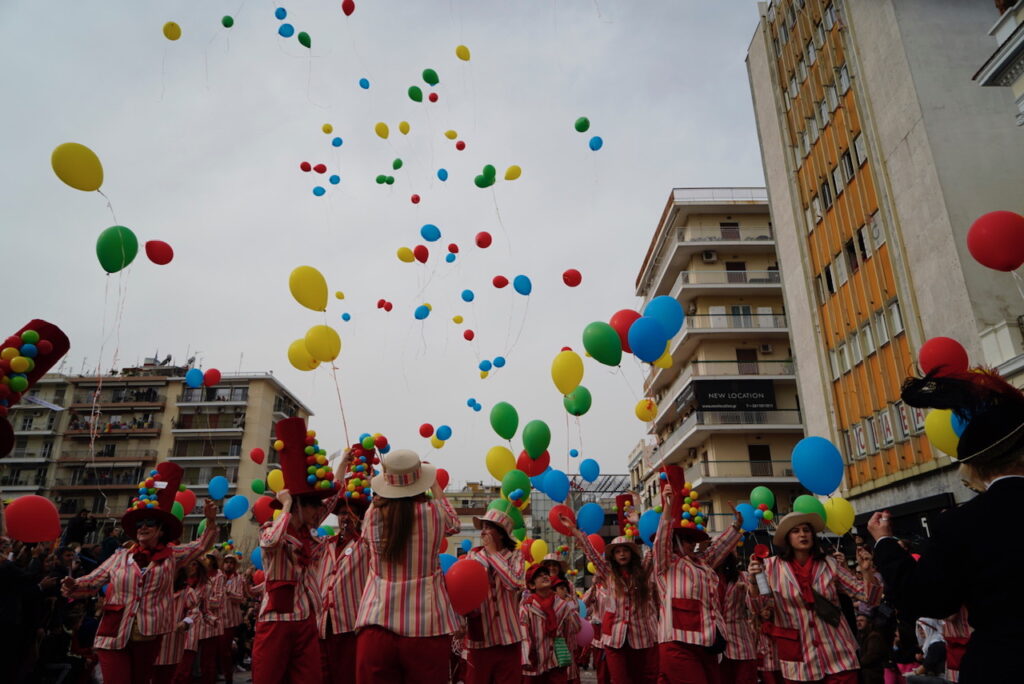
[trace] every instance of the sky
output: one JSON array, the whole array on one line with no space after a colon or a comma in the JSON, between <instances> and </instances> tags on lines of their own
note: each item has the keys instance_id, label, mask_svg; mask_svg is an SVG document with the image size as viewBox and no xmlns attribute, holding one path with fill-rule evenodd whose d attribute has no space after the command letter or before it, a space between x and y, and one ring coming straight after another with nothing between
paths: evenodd
<instances>
[{"instance_id":1,"label":"sky","mask_svg":"<svg viewBox=\"0 0 1024 684\"><path fill-rule=\"evenodd\" d=\"M605 473L625 473L627 456L646 431L632 410L642 395L644 369L629 355L617 371L587 358L583 383L595 397L590 413L569 423L550 375L551 361L564 345L581 352L583 327L639 305L634 282L672 187L761 186L763 179L744 57L757 23L756 3L688 0L356 0L356 11L346 18L337 2L102 2L8 0L0 5L6 97L0 112L0 208L7 335L34 317L57 323L72 340L64 371L92 373L130 365L156 355L223 371L271 372L316 413L310 425L330 452L345 445L339 395L351 438L377 432L450 471L453 482L488 480L484 454L502 441L488 425L489 408L501 400L516 406L521 425L536 418L550 425L552 465L574 474L582 458L595 458ZM166 240L176 252L170 265L156 266L141 253L127 270L107 276L96 259L95 240L110 225L127 225L141 241ZM103 197L64 186L49 166L53 148L71 140L94 149L104 167ZM301 373L289 364L285 350L311 326L325 323L339 331L344 347L334 366ZM322 271L332 294L325 314L305 309L289 295L288 274L302 264ZM492 277L524 274L533 282L529 297L491 286ZM438 451L417 433L422 422L452 427L452 438ZM286 22L311 35L311 49L279 36L278 6L288 10ZM427 263L400 263L396 249L428 244ZM496 185L480 190L472 181L487 163L497 167ZM439 94L438 103L415 103L405 94L411 84ZM481 380L477 364L498 355L508 363ZM418 230L428 222L441 228L441 241L425 244ZM183 36L172 43L161 32L168 20L180 24ZM581 271L582 285L570 289L561 280L569 267ZM480 250L472 239L481 230L493 234L493 246ZM421 79L424 68L435 68L441 81L432 89ZM327 175L301 172L302 161L328 166ZM577 134L572 124L581 115L591 119L591 131ZM425 321L414 320L414 309L428 302L433 309ZM449 129L467 144L462 152L442 134ZM460 247L454 264L442 259L450 242ZM505 168L520 165L521 179L503 181ZM381 120L392 129L386 141L373 132ZM458 44L472 50L468 63L455 57ZM592 134L605 141L599 152L587 147ZM377 185L377 174L394 175L394 185ZM379 298L394 303L391 313L376 308ZM475 292L472 304L461 301L463 289ZM471 397L484 407L479 413L466 406Z\"/></svg>"}]
</instances>

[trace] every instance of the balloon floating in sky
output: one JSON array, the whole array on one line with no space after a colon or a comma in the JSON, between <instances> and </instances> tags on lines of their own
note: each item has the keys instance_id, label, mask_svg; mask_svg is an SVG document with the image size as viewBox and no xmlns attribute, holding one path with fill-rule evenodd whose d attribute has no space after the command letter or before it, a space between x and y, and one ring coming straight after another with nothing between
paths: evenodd
<instances>
[{"instance_id":1,"label":"balloon floating in sky","mask_svg":"<svg viewBox=\"0 0 1024 684\"><path fill-rule=\"evenodd\" d=\"M275 9L275 18L279 20L284 20L287 16L287 11L284 7L279 7Z\"/></svg>"},{"instance_id":2,"label":"balloon floating in sky","mask_svg":"<svg viewBox=\"0 0 1024 684\"><path fill-rule=\"evenodd\" d=\"M519 178L522 174L522 170L520 166L516 165L510 165L507 169L503 178L508 181L513 181Z\"/></svg>"},{"instance_id":3,"label":"balloon floating in sky","mask_svg":"<svg viewBox=\"0 0 1024 684\"><path fill-rule=\"evenodd\" d=\"M383 139L387 139L389 135L389 129L386 123L382 122L378 122L374 128L375 132L379 137Z\"/></svg>"},{"instance_id":4,"label":"balloon floating in sky","mask_svg":"<svg viewBox=\"0 0 1024 684\"><path fill-rule=\"evenodd\" d=\"M171 41L176 41L181 37L182 33L180 26L176 23L171 21L164 24L162 31L165 38Z\"/></svg>"},{"instance_id":5,"label":"balloon floating in sky","mask_svg":"<svg viewBox=\"0 0 1024 684\"><path fill-rule=\"evenodd\" d=\"M445 255L445 259L446 263L453 263L456 261L457 255L454 253L449 253Z\"/></svg>"},{"instance_id":6,"label":"balloon floating in sky","mask_svg":"<svg viewBox=\"0 0 1024 684\"><path fill-rule=\"evenodd\" d=\"M517 275L513 281L513 287L517 293L527 296L532 292L532 282L526 275Z\"/></svg>"},{"instance_id":7,"label":"balloon floating in sky","mask_svg":"<svg viewBox=\"0 0 1024 684\"><path fill-rule=\"evenodd\" d=\"M290 38L295 33L295 29L292 25L288 23L284 23L279 27L278 32L280 36L286 38Z\"/></svg>"},{"instance_id":8,"label":"balloon floating in sky","mask_svg":"<svg viewBox=\"0 0 1024 684\"><path fill-rule=\"evenodd\" d=\"M101 233L97 241L96 248L97 256L101 266L108 273L114 273L119 271L131 264L138 252L138 240L131 230L123 226L112 226Z\"/></svg>"},{"instance_id":9,"label":"balloon floating in sky","mask_svg":"<svg viewBox=\"0 0 1024 684\"><path fill-rule=\"evenodd\" d=\"M363 90L369 89L370 85L369 79L365 78L361 78L358 83L359 83L360 88L365 89Z\"/></svg>"},{"instance_id":10,"label":"balloon floating in sky","mask_svg":"<svg viewBox=\"0 0 1024 684\"><path fill-rule=\"evenodd\" d=\"M145 252L150 261L158 265L167 265L173 258L173 249L168 243L156 240L152 240L145 243Z\"/></svg>"},{"instance_id":11,"label":"balloon floating in sky","mask_svg":"<svg viewBox=\"0 0 1024 684\"><path fill-rule=\"evenodd\" d=\"M589 130L590 126L590 120L586 117L579 117L574 123L574 127L577 132L583 133Z\"/></svg>"},{"instance_id":12,"label":"balloon floating in sky","mask_svg":"<svg viewBox=\"0 0 1024 684\"><path fill-rule=\"evenodd\" d=\"M410 131L410 124L406 121L399 121L399 130L403 135L407 135Z\"/></svg>"},{"instance_id":13,"label":"balloon floating in sky","mask_svg":"<svg viewBox=\"0 0 1024 684\"><path fill-rule=\"evenodd\" d=\"M329 177L329 181L332 185L336 185L340 183L340 176L336 175L332 175Z\"/></svg>"},{"instance_id":14,"label":"balloon floating in sky","mask_svg":"<svg viewBox=\"0 0 1024 684\"><path fill-rule=\"evenodd\" d=\"M425 305L419 305L414 311L414 316L416 320L423 320L429 316L430 312L429 308Z\"/></svg>"},{"instance_id":15,"label":"balloon floating in sky","mask_svg":"<svg viewBox=\"0 0 1024 684\"><path fill-rule=\"evenodd\" d=\"M355 10L355 5L354 0L344 0L341 4L341 8L343 12L346 16L351 16Z\"/></svg>"},{"instance_id":16,"label":"balloon floating in sky","mask_svg":"<svg viewBox=\"0 0 1024 684\"><path fill-rule=\"evenodd\" d=\"M437 73L434 69L428 68L422 72L422 77L424 81L428 84L432 86L439 84L439 77Z\"/></svg>"},{"instance_id":17,"label":"balloon floating in sky","mask_svg":"<svg viewBox=\"0 0 1024 684\"><path fill-rule=\"evenodd\" d=\"M597 151L603 148L603 139L599 136L593 136L589 141L588 146L593 151Z\"/></svg>"},{"instance_id":18,"label":"balloon floating in sky","mask_svg":"<svg viewBox=\"0 0 1024 684\"><path fill-rule=\"evenodd\" d=\"M70 142L56 146L51 155L51 165L55 173L61 181L73 188L84 191L95 191L101 187L103 180L103 168L98 156L89 148L78 143Z\"/></svg>"},{"instance_id":19,"label":"balloon floating in sky","mask_svg":"<svg viewBox=\"0 0 1024 684\"><path fill-rule=\"evenodd\" d=\"M488 232L484 231L478 233L475 237L475 242L478 247L483 249L489 247L492 243L492 236Z\"/></svg>"},{"instance_id":20,"label":"balloon floating in sky","mask_svg":"<svg viewBox=\"0 0 1024 684\"><path fill-rule=\"evenodd\" d=\"M444 168L440 168L437 172L437 178L443 182L447 180L449 176L448 171Z\"/></svg>"},{"instance_id":21,"label":"balloon floating in sky","mask_svg":"<svg viewBox=\"0 0 1024 684\"><path fill-rule=\"evenodd\" d=\"M231 28L234 24L234 19L229 15L224 15L221 20L222 26L226 28Z\"/></svg>"},{"instance_id":22,"label":"balloon floating in sky","mask_svg":"<svg viewBox=\"0 0 1024 684\"><path fill-rule=\"evenodd\" d=\"M312 191L314 195L318 197L322 196L326 193L326 189L321 186L315 186Z\"/></svg>"},{"instance_id":23,"label":"balloon floating in sky","mask_svg":"<svg viewBox=\"0 0 1024 684\"><path fill-rule=\"evenodd\" d=\"M492 283L495 288L501 289L507 286L509 283L508 279L504 276L498 275L493 278Z\"/></svg>"},{"instance_id":24,"label":"balloon floating in sky","mask_svg":"<svg viewBox=\"0 0 1024 684\"><path fill-rule=\"evenodd\" d=\"M460 140L456 142L455 146L457 150L461 151L465 150L466 146L465 142L461 140Z\"/></svg>"},{"instance_id":25,"label":"balloon floating in sky","mask_svg":"<svg viewBox=\"0 0 1024 684\"><path fill-rule=\"evenodd\" d=\"M419 86L413 85L408 88L407 94L410 99L415 102L422 102L423 98L423 94L422 90Z\"/></svg>"},{"instance_id":26,"label":"balloon floating in sky","mask_svg":"<svg viewBox=\"0 0 1024 684\"><path fill-rule=\"evenodd\" d=\"M303 46L307 48L311 48L311 39L308 33L304 32L300 32L297 37L299 43Z\"/></svg>"},{"instance_id":27,"label":"balloon floating in sky","mask_svg":"<svg viewBox=\"0 0 1024 684\"><path fill-rule=\"evenodd\" d=\"M455 49L455 53L458 58L463 61L470 61L471 55L470 51L468 47L464 45L458 45Z\"/></svg>"},{"instance_id":28,"label":"balloon floating in sky","mask_svg":"<svg viewBox=\"0 0 1024 684\"><path fill-rule=\"evenodd\" d=\"M563 282L570 287L576 287L581 283L582 277L579 271L575 269L567 269L562 276Z\"/></svg>"},{"instance_id":29,"label":"balloon floating in sky","mask_svg":"<svg viewBox=\"0 0 1024 684\"><path fill-rule=\"evenodd\" d=\"M321 128L322 132L326 134L329 134L333 132L333 125L329 123L324 123Z\"/></svg>"},{"instance_id":30,"label":"balloon floating in sky","mask_svg":"<svg viewBox=\"0 0 1024 684\"><path fill-rule=\"evenodd\" d=\"M434 242L440 239L441 235L441 232L438 227L432 224L426 224L421 227L420 234L423 239L429 242Z\"/></svg>"},{"instance_id":31,"label":"balloon floating in sky","mask_svg":"<svg viewBox=\"0 0 1024 684\"><path fill-rule=\"evenodd\" d=\"M464 302L471 302L474 300L475 296L472 290L466 289L461 292L461 297Z\"/></svg>"},{"instance_id":32,"label":"balloon floating in sky","mask_svg":"<svg viewBox=\"0 0 1024 684\"><path fill-rule=\"evenodd\" d=\"M429 251L427 247L423 245L417 245L413 250L414 258L421 263L425 263L429 257Z\"/></svg>"},{"instance_id":33,"label":"balloon floating in sky","mask_svg":"<svg viewBox=\"0 0 1024 684\"><path fill-rule=\"evenodd\" d=\"M326 280L318 270L310 266L298 266L291 272L289 279L289 288L292 295L300 304L315 311L326 311L328 294Z\"/></svg>"}]
</instances>

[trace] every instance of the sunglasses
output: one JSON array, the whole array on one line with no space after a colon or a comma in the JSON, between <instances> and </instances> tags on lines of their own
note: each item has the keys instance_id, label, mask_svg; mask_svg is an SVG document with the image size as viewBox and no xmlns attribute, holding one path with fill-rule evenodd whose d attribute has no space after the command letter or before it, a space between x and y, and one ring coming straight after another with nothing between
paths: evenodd
<instances>
[{"instance_id":1,"label":"sunglasses","mask_svg":"<svg viewBox=\"0 0 1024 684\"><path fill-rule=\"evenodd\" d=\"M136 523L136 527L146 527L155 528L159 526L158 520L154 519L147 518L139 521Z\"/></svg>"}]
</instances>

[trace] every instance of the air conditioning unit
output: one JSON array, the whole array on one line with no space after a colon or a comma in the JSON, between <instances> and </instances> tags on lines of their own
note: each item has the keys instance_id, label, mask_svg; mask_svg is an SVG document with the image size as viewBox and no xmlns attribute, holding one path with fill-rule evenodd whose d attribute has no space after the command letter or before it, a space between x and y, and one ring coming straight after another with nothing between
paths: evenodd
<instances>
[{"instance_id":1,"label":"air conditioning unit","mask_svg":"<svg viewBox=\"0 0 1024 684\"><path fill-rule=\"evenodd\" d=\"M716 263L718 259L717 252L714 250L706 250L702 252L702 259L704 263Z\"/></svg>"},{"instance_id":2,"label":"air conditioning unit","mask_svg":"<svg viewBox=\"0 0 1024 684\"><path fill-rule=\"evenodd\" d=\"M761 344L758 351L762 354L770 354L774 352L773 345L769 344Z\"/></svg>"},{"instance_id":3,"label":"air conditioning unit","mask_svg":"<svg viewBox=\"0 0 1024 684\"><path fill-rule=\"evenodd\" d=\"M690 448L688 454L689 458L696 458L697 454L697 449L695 448Z\"/></svg>"}]
</instances>

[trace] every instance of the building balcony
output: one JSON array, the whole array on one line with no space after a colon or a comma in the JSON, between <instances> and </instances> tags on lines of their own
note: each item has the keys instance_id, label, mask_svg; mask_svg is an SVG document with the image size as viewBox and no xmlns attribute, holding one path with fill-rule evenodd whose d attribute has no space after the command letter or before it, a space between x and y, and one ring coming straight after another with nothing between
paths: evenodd
<instances>
[{"instance_id":1,"label":"building balcony","mask_svg":"<svg viewBox=\"0 0 1024 684\"><path fill-rule=\"evenodd\" d=\"M734 296L739 297L781 293L781 278L779 270L750 271L700 270L698 271L680 271L669 295L683 303L690 301L697 297L710 296Z\"/></svg>"},{"instance_id":2,"label":"building balcony","mask_svg":"<svg viewBox=\"0 0 1024 684\"><path fill-rule=\"evenodd\" d=\"M58 463L91 463L115 465L119 463L145 461L152 461L157 459L157 449L137 449L117 450L110 455L101 450L92 451L85 449L77 449L75 450L63 450L58 459Z\"/></svg>"},{"instance_id":3,"label":"building balcony","mask_svg":"<svg viewBox=\"0 0 1024 684\"><path fill-rule=\"evenodd\" d=\"M757 461L748 460L709 460L705 462L698 462L684 469L686 480L692 484L694 489L708 490L709 486L721 485L732 485L749 486L753 484L797 484L798 480L793 473L791 462L787 460Z\"/></svg>"},{"instance_id":4,"label":"building balcony","mask_svg":"<svg viewBox=\"0 0 1024 684\"><path fill-rule=\"evenodd\" d=\"M6 456L0 457L0 464L6 466L11 464L26 463L46 463L49 459L49 455L40 450L14 449Z\"/></svg>"},{"instance_id":5,"label":"building balcony","mask_svg":"<svg viewBox=\"0 0 1024 684\"><path fill-rule=\"evenodd\" d=\"M38 426L32 425L30 426L19 426L14 428L14 435L17 436L29 437L34 436L52 436L56 435L55 426Z\"/></svg>"},{"instance_id":6,"label":"building balcony","mask_svg":"<svg viewBox=\"0 0 1024 684\"><path fill-rule=\"evenodd\" d=\"M649 457L648 468L655 469L667 464L681 463L688 455L688 449L697 447L715 433L749 432L755 429L759 433L803 433L802 414L798 409L777 409L758 411L696 411L690 414Z\"/></svg>"},{"instance_id":7,"label":"building balcony","mask_svg":"<svg viewBox=\"0 0 1024 684\"><path fill-rule=\"evenodd\" d=\"M245 429L243 424L242 426L208 427L176 427L172 428L172 433L176 438L187 439L191 438L210 439L221 437L242 437Z\"/></svg>"},{"instance_id":8,"label":"building balcony","mask_svg":"<svg viewBox=\"0 0 1024 684\"><path fill-rule=\"evenodd\" d=\"M111 482L103 481L99 478L93 481L75 481L74 479L58 478L54 481L52 489L62 491L94 491L98 490L109 491L130 491L138 489L140 478L136 477L130 482Z\"/></svg>"},{"instance_id":9,"label":"building balcony","mask_svg":"<svg viewBox=\"0 0 1024 684\"><path fill-rule=\"evenodd\" d=\"M150 411L162 409L165 404L166 396L153 390L144 390L124 392L120 390L112 393L106 393L94 398L94 393L76 393L69 408L80 410L92 409L94 407L100 409L115 409L123 411L139 410Z\"/></svg>"},{"instance_id":10,"label":"building balcony","mask_svg":"<svg viewBox=\"0 0 1024 684\"><path fill-rule=\"evenodd\" d=\"M205 398L199 399L187 394L183 394L176 397L176 404L181 407L196 406L238 407L245 407L249 401L245 398L237 399L211 398Z\"/></svg>"},{"instance_id":11,"label":"building balcony","mask_svg":"<svg viewBox=\"0 0 1024 684\"><path fill-rule=\"evenodd\" d=\"M167 460L192 462L193 461L226 461L224 460L236 461L240 460L240 453L233 453L226 451L212 454L196 453L192 453L178 454L174 448L167 449Z\"/></svg>"},{"instance_id":12,"label":"building balcony","mask_svg":"<svg viewBox=\"0 0 1024 684\"><path fill-rule=\"evenodd\" d=\"M31 492L39 490L44 485L44 476L33 471L30 473L17 473L19 472L8 473L0 477L0 489L6 493L11 492Z\"/></svg>"},{"instance_id":13,"label":"building balcony","mask_svg":"<svg viewBox=\"0 0 1024 684\"><path fill-rule=\"evenodd\" d=\"M145 438L159 436L162 425L158 422L151 422L142 427L129 427L130 424L102 425L96 433L97 439L141 437ZM92 428L79 425L65 430L64 437L90 439L92 435Z\"/></svg>"}]
</instances>

